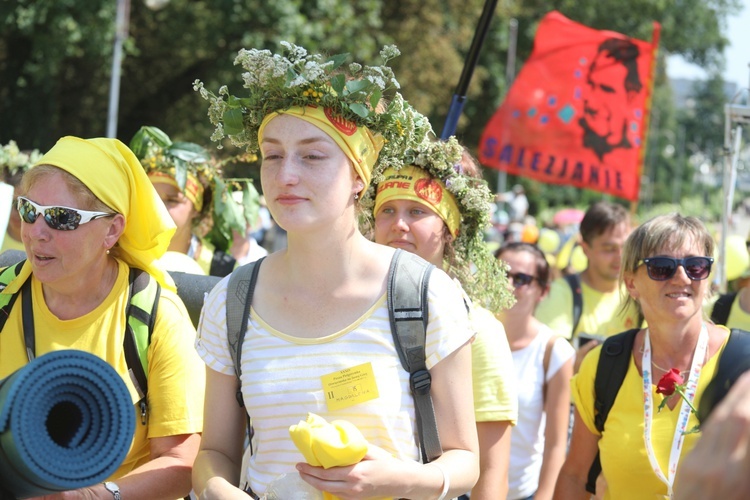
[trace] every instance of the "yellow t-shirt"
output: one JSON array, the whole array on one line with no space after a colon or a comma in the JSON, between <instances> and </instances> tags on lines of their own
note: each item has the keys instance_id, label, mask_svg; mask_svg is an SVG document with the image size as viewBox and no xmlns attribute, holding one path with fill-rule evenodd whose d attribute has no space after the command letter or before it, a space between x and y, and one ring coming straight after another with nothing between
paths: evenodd
<instances>
[{"instance_id":1,"label":"yellow t-shirt","mask_svg":"<svg viewBox=\"0 0 750 500\"><path fill-rule=\"evenodd\" d=\"M572 335L573 321L573 293L568 283L562 277L552 282L549 294L541 302L535 312L535 317L541 322L549 326L557 335L570 339L583 332L593 334L610 336L637 327L637 311L631 307L625 315L620 315L620 309L622 297L620 290L606 293L600 292L581 282L582 305L581 316L574 335Z\"/></svg>"},{"instance_id":2,"label":"yellow t-shirt","mask_svg":"<svg viewBox=\"0 0 750 500\"><path fill-rule=\"evenodd\" d=\"M662 498L667 495L667 487L656 475L651 466L645 449L644 438L643 378L639 373L631 356L628 371L609 414L598 444L603 474L607 482L606 499L642 499ZM579 371L571 381L572 397L585 425L594 435L599 435L594 423L594 381L602 346L597 346L584 358ZM653 413L652 444L656 458L663 472L667 475L669 456L680 410L679 403L672 411L667 406L660 412ZM711 357L701 371L696 392L694 406L698 406L706 386L715 375L722 348ZM681 459L693 448L700 433L685 434ZM655 409L663 398L652 385L652 396ZM697 418L691 413L686 429L690 430L698 423Z\"/></svg>"},{"instance_id":3,"label":"yellow t-shirt","mask_svg":"<svg viewBox=\"0 0 750 500\"><path fill-rule=\"evenodd\" d=\"M140 409L134 404L140 399L129 376L123 349L123 339L125 332L125 313L128 301L128 266L119 260L118 276L111 292L97 308L81 317L70 320L59 320L47 307L44 301L41 283L32 277L32 301L34 314L36 353L37 357L49 352L66 349L76 349L93 353L110 364L123 378L132 396L137 423L133 442L125 460L112 477L116 479L149 461L149 438L202 432L203 423L203 402L205 382L205 369L193 346L195 339L195 330L183 303L172 291L162 289L152 338L148 351L148 425L141 425ZM0 379L5 378L26 364L26 358L22 330L22 297L18 296L0 337Z\"/></svg>"},{"instance_id":4,"label":"yellow t-shirt","mask_svg":"<svg viewBox=\"0 0 750 500\"><path fill-rule=\"evenodd\" d=\"M518 412L518 404L515 386L515 373L512 356L502 323L493 316L491 312L483 308L474 306L471 311L470 318L476 334L471 346L472 352L472 369L475 418L477 422L504 421L510 421L512 425L516 424Z\"/></svg>"}]
</instances>

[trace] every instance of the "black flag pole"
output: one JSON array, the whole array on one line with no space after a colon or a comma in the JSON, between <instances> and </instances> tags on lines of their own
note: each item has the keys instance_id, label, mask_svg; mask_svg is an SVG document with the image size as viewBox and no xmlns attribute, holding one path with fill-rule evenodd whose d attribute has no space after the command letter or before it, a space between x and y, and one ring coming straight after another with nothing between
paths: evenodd
<instances>
[{"instance_id":1,"label":"black flag pole","mask_svg":"<svg viewBox=\"0 0 750 500\"><path fill-rule=\"evenodd\" d=\"M458 121L466 101L466 94L476 65L478 60L479 54L497 4L497 0L486 0L485 4L466 59L459 81L452 99L441 136L441 140L446 140L455 133Z\"/></svg>"}]
</instances>

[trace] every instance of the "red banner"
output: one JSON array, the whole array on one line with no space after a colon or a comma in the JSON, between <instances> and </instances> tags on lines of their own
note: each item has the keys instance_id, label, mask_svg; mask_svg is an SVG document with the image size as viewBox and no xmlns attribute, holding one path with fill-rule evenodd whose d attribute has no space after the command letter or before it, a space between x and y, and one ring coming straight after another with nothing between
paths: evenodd
<instances>
[{"instance_id":1,"label":"red banner","mask_svg":"<svg viewBox=\"0 0 750 500\"><path fill-rule=\"evenodd\" d=\"M543 18L537 30L532 54L521 70L503 102L485 128L480 142L479 159L482 164L499 170L553 184L571 185L607 193L633 201L638 199L648 117L650 107L654 64L660 26L654 22L653 43L629 38L616 32L595 30L570 20L554 10Z\"/></svg>"}]
</instances>

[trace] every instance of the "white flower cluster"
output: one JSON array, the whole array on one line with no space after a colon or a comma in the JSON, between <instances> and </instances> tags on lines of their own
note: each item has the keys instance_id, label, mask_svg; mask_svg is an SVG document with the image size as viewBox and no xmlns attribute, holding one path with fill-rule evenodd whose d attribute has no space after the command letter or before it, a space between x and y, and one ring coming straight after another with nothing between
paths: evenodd
<instances>
[{"instance_id":1,"label":"white flower cluster","mask_svg":"<svg viewBox=\"0 0 750 500\"><path fill-rule=\"evenodd\" d=\"M391 161L395 161L396 154L389 156L388 150L404 149L406 145L415 146L424 134L422 120L413 118L417 113L406 104L397 91L400 86L387 62L400 54L395 46L387 46L379 53L384 62L383 66L364 66L358 63L344 64L347 54L328 57L318 54L308 54L307 50L288 42L281 42L282 54L275 54L268 50L241 49L235 59L235 65L242 66L243 95L232 95L225 85L215 94L207 90L199 79L194 82L194 89L209 103L208 116L216 128L210 139L217 142L228 136L233 145L244 148L249 152L258 152L257 132L264 117L271 112L298 106L316 105L328 108L342 117L383 136L386 142L383 155ZM386 107L381 104L385 101L391 101Z\"/></svg>"},{"instance_id":2,"label":"white flower cluster","mask_svg":"<svg viewBox=\"0 0 750 500\"><path fill-rule=\"evenodd\" d=\"M8 144L4 145L0 149L0 170L7 170L10 175L14 175L19 171L26 171L38 161L42 157L42 153L35 149L29 152L24 152L20 150L17 144L14 140L10 140Z\"/></svg>"}]
</instances>

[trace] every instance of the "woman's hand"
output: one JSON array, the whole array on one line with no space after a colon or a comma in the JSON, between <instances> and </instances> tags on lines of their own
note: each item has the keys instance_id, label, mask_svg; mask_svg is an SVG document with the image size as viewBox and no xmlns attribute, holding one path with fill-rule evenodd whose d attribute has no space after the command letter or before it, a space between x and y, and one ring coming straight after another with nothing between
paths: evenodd
<instances>
[{"instance_id":1,"label":"woman's hand","mask_svg":"<svg viewBox=\"0 0 750 500\"><path fill-rule=\"evenodd\" d=\"M303 480L319 490L329 492L344 500L387 497L392 497L403 493L403 487L399 487L400 482L397 478L408 476L404 473L410 468L408 463L398 459L381 448L370 444L367 454L360 462L351 466L341 467L333 467L328 469L312 466L306 463L298 463L297 468Z\"/></svg>"}]
</instances>

